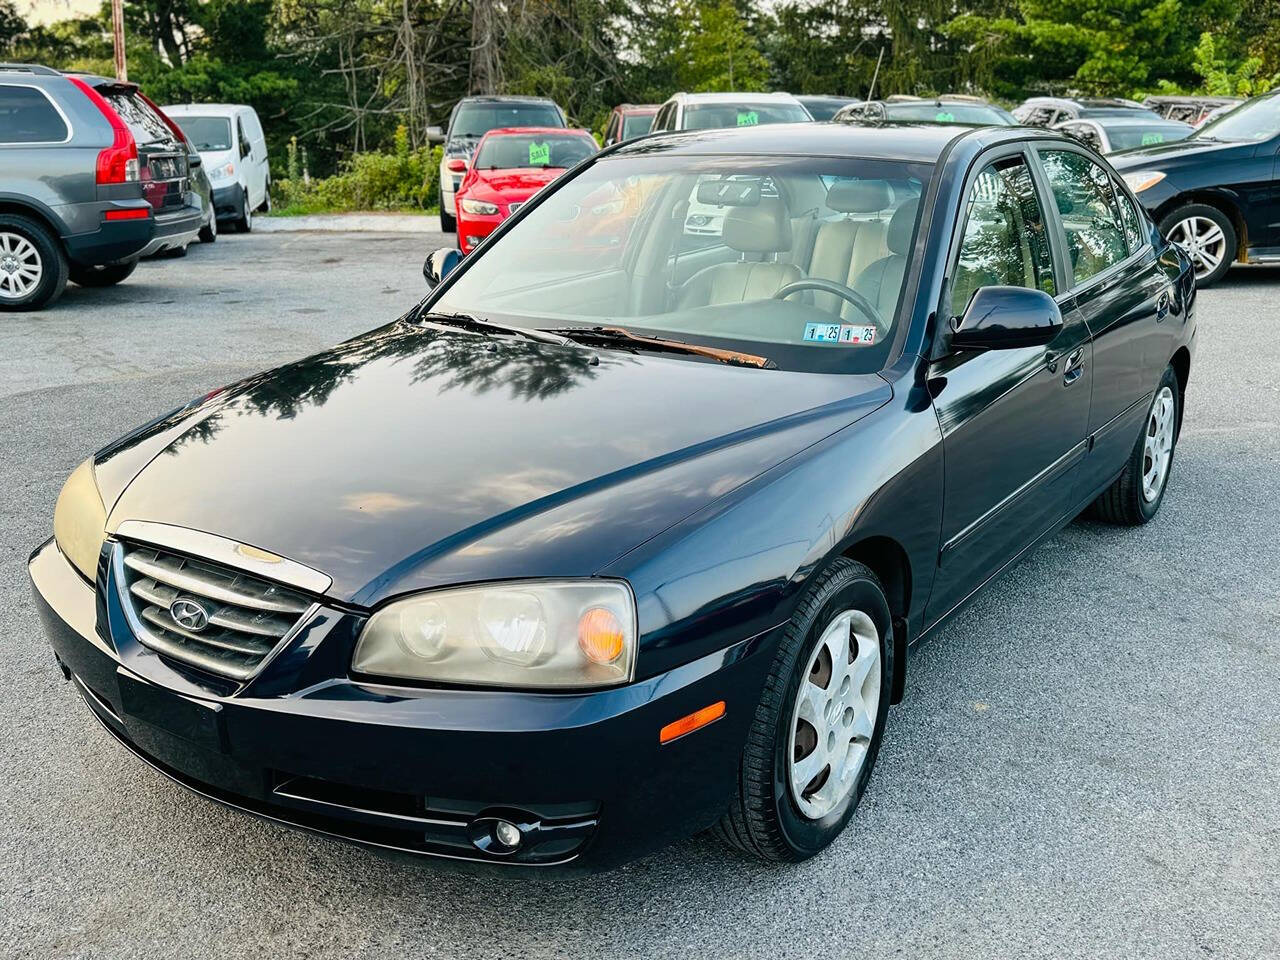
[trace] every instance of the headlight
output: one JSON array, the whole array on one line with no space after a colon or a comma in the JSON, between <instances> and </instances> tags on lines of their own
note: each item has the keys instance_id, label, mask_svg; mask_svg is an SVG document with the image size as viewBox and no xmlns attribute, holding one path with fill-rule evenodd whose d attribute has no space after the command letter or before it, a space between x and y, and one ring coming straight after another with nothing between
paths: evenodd
<instances>
[{"instance_id":1,"label":"headlight","mask_svg":"<svg viewBox=\"0 0 1280 960\"><path fill-rule=\"evenodd\" d=\"M55 540L63 555L90 580L96 579L98 559L105 536L106 513L96 482L91 458L76 468L64 484L57 500L53 523Z\"/></svg>"},{"instance_id":2,"label":"headlight","mask_svg":"<svg viewBox=\"0 0 1280 960\"><path fill-rule=\"evenodd\" d=\"M461 199L461 207L463 211L477 215L494 215L499 212L496 204L470 199Z\"/></svg>"},{"instance_id":3,"label":"headlight","mask_svg":"<svg viewBox=\"0 0 1280 960\"><path fill-rule=\"evenodd\" d=\"M218 180L235 178L235 169L234 162L228 162L225 164L211 169L210 172L211 179Z\"/></svg>"},{"instance_id":4,"label":"headlight","mask_svg":"<svg viewBox=\"0 0 1280 960\"><path fill-rule=\"evenodd\" d=\"M1166 177L1165 173L1157 171L1136 171L1122 174L1123 180L1136 195L1162 181Z\"/></svg>"},{"instance_id":5,"label":"headlight","mask_svg":"<svg viewBox=\"0 0 1280 960\"><path fill-rule=\"evenodd\" d=\"M624 684L633 678L636 641L635 603L630 588L622 581L580 580L576 581L523 581L434 591L391 603L373 615L362 631L353 659L353 671L367 675L485 686L575 688Z\"/></svg>"}]
</instances>

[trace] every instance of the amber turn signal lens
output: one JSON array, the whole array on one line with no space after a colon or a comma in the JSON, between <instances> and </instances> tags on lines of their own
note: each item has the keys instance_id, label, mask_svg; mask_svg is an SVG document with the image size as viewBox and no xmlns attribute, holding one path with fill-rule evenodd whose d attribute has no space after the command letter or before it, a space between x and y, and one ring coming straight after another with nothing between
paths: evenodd
<instances>
[{"instance_id":1,"label":"amber turn signal lens","mask_svg":"<svg viewBox=\"0 0 1280 960\"><path fill-rule=\"evenodd\" d=\"M622 653L624 646L624 628L618 617L610 610L599 607L588 609L581 617L579 623L579 645L584 655L593 662L606 665L616 660Z\"/></svg>"},{"instance_id":2,"label":"amber turn signal lens","mask_svg":"<svg viewBox=\"0 0 1280 960\"><path fill-rule=\"evenodd\" d=\"M718 701L667 725L660 729L660 743L665 744L697 730L721 718L725 714L726 706L725 701Z\"/></svg>"}]
</instances>

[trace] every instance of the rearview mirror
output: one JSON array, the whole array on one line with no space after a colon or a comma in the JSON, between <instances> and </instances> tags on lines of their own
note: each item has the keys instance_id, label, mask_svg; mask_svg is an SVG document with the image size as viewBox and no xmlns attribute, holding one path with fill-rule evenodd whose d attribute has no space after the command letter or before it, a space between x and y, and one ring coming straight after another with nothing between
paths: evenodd
<instances>
[{"instance_id":1,"label":"rearview mirror","mask_svg":"<svg viewBox=\"0 0 1280 960\"><path fill-rule=\"evenodd\" d=\"M965 312L951 335L952 349L992 350L1044 345L1053 340L1063 327L1060 310L1053 298L1040 290L1009 286L985 286L977 289L970 300Z\"/></svg>"},{"instance_id":2,"label":"rearview mirror","mask_svg":"<svg viewBox=\"0 0 1280 960\"><path fill-rule=\"evenodd\" d=\"M455 268L462 258L462 252L456 248L445 247L438 249L429 255L424 262L423 269L423 275L429 290L433 289Z\"/></svg>"},{"instance_id":3,"label":"rearview mirror","mask_svg":"<svg viewBox=\"0 0 1280 960\"><path fill-rule=\"evenodd\" d=\"M188 158L189 162L189 167L193 169L201 167L203 162L199 154L191 153Z\"/></svg>"},{"instance_id":4,"label":"rearview mirror","mask_svg":"<svg viewBox=\"0 0 1280 960\"><path fill-rule=\"evenodd\" d=\"M427 126L426 135L428 143L432 145L443 143L445 139L443 128L437 125Z\"/></svg>"}]
</instances>

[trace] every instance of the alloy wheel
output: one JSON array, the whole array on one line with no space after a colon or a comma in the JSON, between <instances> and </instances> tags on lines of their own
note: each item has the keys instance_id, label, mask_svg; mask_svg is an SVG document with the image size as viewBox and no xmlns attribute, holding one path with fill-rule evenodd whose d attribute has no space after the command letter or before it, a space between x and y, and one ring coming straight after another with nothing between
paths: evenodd
<instances>
[{"instance_id":1,"label":"alloy wheel","mask_svg":"<svg viewBox=\"0 0 1280 960\"><path fill-rule=\"evenodd\" d=\"M44 265L38 250L24 235L13 232L0 232L0 299L19 300L33 293L40 284L44 274Z\"/></svg>"},{"instance_id":2,"label":"alloy wheel","mask_svg":"<svg viewBox=\"0 0 1280 960\"><path fill-rule=\"evenodd\" d=\"M1176 223L1169 234L1168 239L1184 248L1192 259L1197 279L1203 279L1217 269L1227 255L1227 245L1224 233L1220 226L1211 219L1200 216L1190 216Z\"/></svg>"},{"instance_id":3,"label":"alloy wheel","mask_svg":"<svg viewBox=\"0 0 1280 960\"><path fill-rule=\"evenodd\" d=\"M1175 406L1173 392L1167 385L1158 391L1151 408L1144 436L1142 471L1142 488L1144 500L1149 503L1157 499L1162 491L1167 477L1172 456L1175 418Z\"/></svg>"},{"instance_id":4,"label":"alloy wheel","mask_svg":"<svg viewBox=\"0 0 1280 960\"><path fill-rule=\"evenodd\" d=\"M853 792L868 755L878 715L882 680L881 648L878 628L868 615L858 610L846 610L836 616L824 631L814 649L804 671L792 716L787 758L787 772L791 795L799 811L809 819L821 819L839 808Z\"/></svg>"}]
</instances>

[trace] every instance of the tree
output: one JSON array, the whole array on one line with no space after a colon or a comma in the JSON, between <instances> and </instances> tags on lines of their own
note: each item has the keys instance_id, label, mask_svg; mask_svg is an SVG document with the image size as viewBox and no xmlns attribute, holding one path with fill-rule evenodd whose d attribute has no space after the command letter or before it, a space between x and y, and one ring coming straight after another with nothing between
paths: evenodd
<instances>
[{"instance_id":1,"label":"tree","mask_svg":"<svg viewBox=\"0 0 1280 960\"><path fill-rule=\"evenodd\" d=\"M0 51L6 54L13 49L17 42L27 31L28 27L25 19L21 16L12 0L0 0Z\"/></svg>"}]
</instances>

